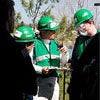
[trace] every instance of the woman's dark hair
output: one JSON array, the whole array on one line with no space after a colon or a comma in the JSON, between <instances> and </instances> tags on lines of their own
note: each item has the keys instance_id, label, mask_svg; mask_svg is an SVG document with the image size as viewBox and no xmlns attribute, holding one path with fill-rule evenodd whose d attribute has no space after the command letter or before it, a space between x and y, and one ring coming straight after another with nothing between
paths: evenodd
<instances>
[{"instance_id":1,"label":"woman's dark hair","mask_svg":"<svg viewBox=\"0 0 100 100\"><path fill-rule=\"evenodd\" d=\"M12 11L14 11L14 1L12 0L0 0L0 30L4 28L1 27L5 26L6 29L9 30L9 26L8 28L9 25L10 27L13 27L13 21L11 20L14 20L10 17L8 17L13 15L10 15L9 16L9 10L11 13L10 14L12 14ZM7 26L7 23L8 25L8 26ZM10 29L10 30L11 30L12 29Z\"/></svg>"},{"instance_id":2,"label":"woman's dark hair","mask_svg":"<svg viewBox=\"0 0 100 100\"><path fill-rule=\"evenodd\" d=\"M13 8L14 4L14 1L12 0L0 0L0 8L3 7L4 8L5 6L6 9Z\"/></svg>"}]
</instances>

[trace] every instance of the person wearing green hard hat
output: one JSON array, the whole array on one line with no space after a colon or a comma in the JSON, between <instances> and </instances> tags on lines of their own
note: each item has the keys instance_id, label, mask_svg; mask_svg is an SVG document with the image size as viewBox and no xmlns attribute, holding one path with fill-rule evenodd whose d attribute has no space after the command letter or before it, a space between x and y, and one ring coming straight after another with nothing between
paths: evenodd
<instances>
[{"instance_id":1,"label":"person wearing green hard hat","mask_svg":"<svg viewBox=\"0 0 100 100\"><path fill-rule=\"evenodd\" d=\"M35 40L35 32L32 30L33 29L28 26L22 26L18 28L17 28L15 33L14 36L14 37L16 41L17 42L25 46L28 50L29 51L31 51L32 47L33 49L33 44Z\"/></svg>"},{"instance_id":2,"label":"person wearing green hard hat","mask_svg":"<svg viewBox=\"0 0 100 100\"><path fill-rule=\"evenodd\" d=\"M15 38L16 42L24 42L25 43L30 42L34 42L35 36L35 32L32 30L33 29L28 26L22 26L18 28L17 27L15 34L14 35L16 39Z\"/></svg>"},{"instance_id":3,"label":"person wearing green hard hat","mask_svg":"<svg viewBox=\"0 0 100 100\"><path fill-rule=\"evenodd\" d=\"M60 62L64 62L62 63L66 65L66 64L68 60L69 54L68 56L67 48L62 41L61 45L60 47L58 43L55 39L56 35L56 31L59 27L56 22L55 19L49 16L43 16L39 19L38 24L38 28L40 37L36 39L35 44L35 53L37 65L40 67L38 68L44 68L42 67L47 66L48 68L46 74L43 74L43 73L39 75L38 82L38 89L37 96L34 96L33 100L59 100L59 88L58 79L60 72L59 70L54 70L54 68L56 68L60 67ZM63 57L63 61L62 59Z\"/></svg>"},{"instance_id":4,"label":"person wearing green hard hat","mask_svg":"<svg viewBox=\"0 0 100 100\"><path fill-rule=\"evenodd\" d=\"M91 11L87 9L83 9L85 8L81 9L77 11L76 12L74 16L75 23L75 27L78 27L79 26L86 21L90 19L93 19L93 15Z\"/></svg>"},{"instance_id":5,"label":"person wearing green hard hat","mask_svg":"<svg viewBox=\"0 0 100 100\"><path fill-rule=\"evenodd\" d=\"M79 34L79 35L76 39L76 40L73 51L72 56L71 66L73 70L72 73L69 88L68 86L69 99L72 100L98 100L98 87L99 89L98 80L98 73L97 69L100 67L98 65L99 51L98 51L99 47L99 43L98 42L100 37L99 32L100 34L100 30L97 30L97 29L94 22L94 16L91 11L85 8L84 8L77 10L75 14L74 15L74 23L75 29ZM94 61L94 62L91 61L95 60ZM93 70L92 68L93 66Z\"/></svg>"},{"instance_id":6,"label":"person wearing green hard hat","mask_svg":"<svg viewBox=\"0 0 100 100\"><path fill-rule=\"evenodd\" d=\"M34 54L35 40L36 39L34 30L30 27L28 26L22 26L18 28L17 28L14 35L15 41L20 44L24 46L25 48L23 51L24 56L26 56L28 53L30 55L31 61L33 65L33 66L35 69L35 70L37 73L38 74L44 73L45 75L47 68L46 66L42 68L38 68L40 67L36 65L36 59L35 61L36 58ZM23 97L24 100L33 100L33 95L28 94L24 94ZM34 90L37 91L37 87L32 87L36 89Z\"/></svg>"},{"instance_id":7,"label":"person wearing green hard hat","mask_svg":"<svg viewBox=\"0 0 100 100\"><path fill-rule=\"evenodd\" d=\"M55 21L54 19L49 16L44 16L39 20L38 25L38 29L39 31L46 30L53 30L51 31L56 30L59 28L59 27Z\"/></svg>"},{"instance_id":8,"label":"person wearing green hard hat","mask_svg":"<svg viewBox=\"0 0 100 100\"><path fill-rule=\"evenodd\" d=\"M27 26L21 26L17 28L14 34L14 37L15 41L23 46L24 46L24 48L22 52L25 57L28 55L30 56L32 64L33 64L33 52L35 37L35 33L32 29L31 27ZM33 95L26 93L24 93L23 96L23 100L33 100ZM36 93L35 94L37 93L37 86L35 82L35 87L32 88L34 88Z\"/></svg>"}]
</instances>

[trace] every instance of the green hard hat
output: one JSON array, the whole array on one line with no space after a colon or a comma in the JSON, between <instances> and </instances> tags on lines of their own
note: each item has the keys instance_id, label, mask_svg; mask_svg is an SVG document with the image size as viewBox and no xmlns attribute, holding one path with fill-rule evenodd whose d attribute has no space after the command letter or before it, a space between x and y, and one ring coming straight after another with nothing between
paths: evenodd
<instances>
[{"instance_id":1,"label":"green hard hat","mask_svg":"<svg viewBox=\"0 0 100 100\"><path fill-rule=\"evenodd\" d=\"M79 10L74 14L75 27L77 27L84 22L94 17L93 16L93 15L90 10L84 8Z\"/></svg>"},{"instance_id":2,"label":"green hard hat","mask_svg":"<svg viewBox=\"0 0 100 100\"><path fill-rule=\"evenodd\" d=\"M38 29L39 31L44 30L57 30L59 27L55 21L54 19L49 16L43 16L43 18L42 16L38 22Z\"/></svg>"},{"instance_id":3,"label":"green hard hat","mask_svg":"<svg viewBox=\"0 0 100 100\"><path fill-rule=\"evenodd\" d=\"M27 26L22 26L18 28L17 27L15 34L14 35L16 42L34 42L35 36L35 32L32 30L33 29Z\"/></svg>"}]
</instances>

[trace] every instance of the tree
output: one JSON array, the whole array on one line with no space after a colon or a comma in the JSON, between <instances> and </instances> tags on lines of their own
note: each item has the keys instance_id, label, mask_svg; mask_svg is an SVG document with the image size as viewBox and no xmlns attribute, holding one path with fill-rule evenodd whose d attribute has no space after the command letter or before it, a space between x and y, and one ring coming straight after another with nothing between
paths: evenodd
<instances>
[{"instance_id":1,"label":"tree","mask_svg":"<svg viewBox=\"0 0 100 100\"><path fill-rule=\"evenodd\" d=\"M72 21L72 19L74 15L74 14L76 11L77 10L81 8L86 8L92 11L94 15L94 20L96 23L97 29L99 25L99 29L100 27L100 20L99 22L100 16L100 7L98 6L94 6L94 4L96 1L95 0L91 2L91 0L62 0L52 9L51 13L56 16L53 16L59 20L57 21L61 20L61 19L65 14L67 18L67 20ZM55 13L56 11L56 15Z\"/></svg>"},{"instance_id":2,"label":"tree","mask_svg":"<svg viewBox=\"0 0 100 100\"><path fill-rule=\"evenodd\" d=\"M48 15L49 14L50 16L51 8L55 7L54 6L54 3L57 2L59 2L59 0L29 0L27 3L26 0L21 0L21 3L24 8L26 12L27 16L31 18L33 23L36 24L36 19L37 19L42 15Z\"/></svg>"},{"instance_id":3,"label":"tree","mask_svg":"<svg viewBox=\"0 0 100 100\"><path fill-rule=\"evenodd\" d=\"M15 10L15 17L14 28L14 32L18 26L19 26L21 18L21 13L19 11L17 14Z\"/></svg>"},{"instance_id":4,"label":"tree","mask_svg":"<svg viewBox=\"0 0 100 100\"><path fill-rule=\"evenodd\" d=\"M57 31L58 35L57 34L57 39L62 40L63 40L67 43L69 42L67 41L72 41L74 44L77 34L74 28L74 21L73 16L74 18L74 14L78 9L82 8L86 8L92 11L94 15L94 20L97 28L100 29L100 20L99 22L100 16L100 8L95 6L94 8L94 3L95 1L92 2L88 0L66 0L68 1L64 0L62 0L51 10L51 14L53 14L58 23L61 23L59 24L61 28L59 29L61 30ZM65 26L65 22L61 20L64 18L63 17L66 17L66 24L67 22L66 27L66 32L64 27Z\"/></svg>"},{"instance_id":5,"label":"tree","mask_svg":"<svg viewBox=\"0 0 100 100\"><path fill-rule=\"evenodd\" d=\"M64 34L66 30L67 23L67 19L66 16L63 16L59 24L60 27L59 28L56 33L57 33L57 39L60 40L64 40Z\"/></svg>"}]
</instances>

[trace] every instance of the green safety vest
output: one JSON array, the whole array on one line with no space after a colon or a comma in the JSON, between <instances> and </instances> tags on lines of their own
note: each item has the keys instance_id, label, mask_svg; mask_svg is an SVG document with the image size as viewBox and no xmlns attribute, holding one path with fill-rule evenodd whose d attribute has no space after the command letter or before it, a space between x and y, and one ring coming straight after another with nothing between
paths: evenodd
<instances>
[{"instance_id":1,"label":"green safety vest","mask_svg":"<svg viewBox=\"0 0 100 100\"><path fill-rule=\"evenodd\" d=\"M86 39L84 37L80 37L80 40L76 50L76 54L79 56L77 56L78 58L79 60L79 58L83 52L85 48L87 45Z\"/></svg>"},{"instance_id":2,"label":"green safety vest","mask_svg":"<svg viewBox=\"0 0 100 100\"><path fill-rule=\"evenodd\" d=\"M60 67L60 52L58 50L57 42L55 40L51 40L51 42L49 46L49 52L46 46L45 45L42 40L38 39L36 39L35 42L35 46L34 50L35 50L36 64L42 67L46 66L47 67ZM52 71L50 74L50 76L59 76L59 71Z\"/></svg>"},{"instance_id":3,"label":"green safety vest","mask_svg":"<svg viewBox=\"0 0 100 100\"><path fill-rule=\"evenodd\" d=\"M100 30L97 30L97 34L99 32L100 34Z\"/></svg>"}]
</instances>

